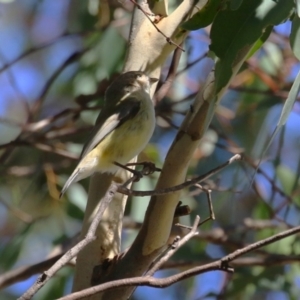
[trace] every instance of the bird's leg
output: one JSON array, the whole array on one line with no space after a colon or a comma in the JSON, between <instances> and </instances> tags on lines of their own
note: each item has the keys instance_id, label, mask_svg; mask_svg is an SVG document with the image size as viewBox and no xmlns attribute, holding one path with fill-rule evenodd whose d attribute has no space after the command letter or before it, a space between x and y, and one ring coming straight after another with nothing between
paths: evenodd
<instances>
[{"instance_id":1,"label":"bird's leg","mask_svg":"<svg viewBox=\"0 0 300 300\"><path fill-rule=\"evenodd\" d=\"M114 164L119 167L124 169L132 173L135 178L134 181L137 182L142 178L144 174L143 175L142 171L138 171L130 168L125 165L119 163L115 161L114 160Z\"/></svg>"},{"instance_id":2,"label":"bird's leg","mask_svg":"<svg viewBox=\"0 0 300 300\"><path fill-rule=\"evenodd\" d=\"M137 178L133 181L138 181L145 175L150 175L154 173L156 171L160 172L161 170L161 169L156 167L154 163L150 162L142 162L132 163L128 163L125 165L123 165L115 161L114 164L132 173ZM144 168L140 171L138 171L134 169L129 168L128 166L135 166L137 165L142 165L143 167Z\"/></svg>"},{"instance_id":3,"label":"bird's leg","mask_svg":"<svg viewBox=\"0 0 300 300\"><path fill-rule=\"evenodd\" d=\"M158 172L162 171L161 170L161 169L156 167L154 163L145 161L145 162L128 163L127 162L126 166L131 166L142 165L143 167L142 171L140 172L144 175L150 175L157 171Z\"/></svg>"}]
</instances>

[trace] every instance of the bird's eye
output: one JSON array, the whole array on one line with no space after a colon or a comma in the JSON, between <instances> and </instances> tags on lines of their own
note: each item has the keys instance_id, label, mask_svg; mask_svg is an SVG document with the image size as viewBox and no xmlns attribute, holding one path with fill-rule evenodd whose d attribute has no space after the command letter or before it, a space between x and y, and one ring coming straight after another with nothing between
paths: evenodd
<instances>
[{"instance_id":1,"label":"bird's eye","mask_svg":"<svg viewBox=\"0 0 300 300\"><path fill-rule=\"evenodd\" d=\"M137 74L136 77L136 79L141 78L143 76L141 74Z\"/></svg>"}]
</instances>

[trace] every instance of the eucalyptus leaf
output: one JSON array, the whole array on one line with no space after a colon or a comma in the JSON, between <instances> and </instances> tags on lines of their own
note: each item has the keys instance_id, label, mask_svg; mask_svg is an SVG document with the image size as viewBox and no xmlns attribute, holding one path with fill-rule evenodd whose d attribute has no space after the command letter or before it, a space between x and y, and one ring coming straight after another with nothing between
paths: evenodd
<instances>
[{"instance_id":1,"label":"eucalyptus leaf","mask_svg":"<svg viewBox=\"0 0 300 300\"><path fill-rule=\"evenodd\" d=\"M292 28L290 38L290 44L294 54L297 58L299 61L300 59L300 19L299 17L295 15L292 22Z\"/></svg>"},{"instance_id":2,"label":"eucalyptus leaf","mask_svg":"<svg viewBox=\"0 0 300 300\"><path fill-rule=\"evenodd\" d=\"M279 120L267 146L263 154L264 157L264 155L270 146L278 132L285 124L292 110L300 90L300 72L299 72L294 82L290 91L287 99L283 107Z\"/></svg>"},{"instance_id":3,"label":"eucalyptus leaf","mask_svg":"<svg viewBox=\"0 0 300 300\"><path fill-rule=\"evenodd\" d=\"M217 13L220 8L221 10L221 4L222 0L208 0L205 6L198 12L191 17L188 21L184 22L181 26L183 29L190 30L198 30L198 29L206 27L212 23L214 18Z\"/></svg>"},{"instance_id":4,"label":"eucalyptus leaf","mask_svg":"<svg viewBox=\"0 0 300 300\"><path fill-rule=\"evenodd\" d=\"M300 18L300 0L295 0L296 4L296 9L298 17Z\"/></svg>"},{"instance_id":5,"label":"eucalyptus leaf","mask_svg":"<svg viewBox=\"0 0 300 300\"><path fill-rule=\"evenodd\" d=\"M243 1L244 0L230 0L230 8L231 10L235 10L239 8Z\"/></svg>"},{"instance_id":6,"label":"eucalyptus leaf","mask_svg":"<svg viewBox=\"0 0 300 300\"><path fill-rule=\"evenodd\" d=\"M217 92L227 85L233 74L233 70L244 61L257 41L264 33L266 29L270 26L279 24L288 18L293 10L294 4L293 0L280 0L276 1L270 0L254 0L250 1L244 1L238 9L233 11L229 9L219 11L216 16L212 25L210 37L211 41L210 50L214 52L219 59L216 65L216 88Z\"/></svg>"},{"instance_id":7,"label":"eucalyptus leaf","mask_svg":"<svg viewBox=\"0 0 300 300\"><path fill-rule=\"evenodd\" d=\"M260 38L255 42L254 46L253 46L248 54L247 59L254 55L255 54L257 50L259 50L268 38L270 35L273 29L273 26L268 26L264 31Z\"/></svg>"}]
</instances>

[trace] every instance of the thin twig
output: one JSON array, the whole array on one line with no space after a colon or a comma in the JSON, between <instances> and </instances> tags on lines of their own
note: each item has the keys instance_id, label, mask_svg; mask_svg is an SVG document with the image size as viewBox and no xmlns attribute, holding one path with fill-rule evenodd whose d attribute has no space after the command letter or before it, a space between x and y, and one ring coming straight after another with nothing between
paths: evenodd
<instances>
[{"instance_id":1,"label":"thin twig","mask_svg":"<svg viewBox=\"0 0 300 300\"><path fill-rule=\"evenodd\" d=\"M269 175L257 164L252 161L250 157L244 156L244 159L248 165L249 165L258 172L256 173L259 174L260 174L266 178L270 184L273 190L277 192L280 195L284 197L288 200L289 203L293 203L295 206L295 207L299 209L299 208L294 201L292 197L284 192Z\"/></svg>"},{"instance_id":2,"label":"thin twig","mask_svg":"<svg viewBox=\"0 0 300 300\"><path fill-rule=\"evenodd\" d=\"M31 265L18 267L18 268L9 271L0 275L0 290L10 285L14 284L23 280L23 281L34 275L42 272L48 269L70 249L79 242L79 232L72 237L68 239L63 241L61 244L54 247L52 251L45 260L39 262ZM73 262L70 262L69 265L73 266Z\"/></svg>"},{"instance_id":3,"label":"thin twig","mask_svg":"<svg viewBox=\"0 0 300 300\"><path fill-rule=\"evenodd\" d=\"M7 209L10 213L11 213L16 217L25 223L30 224L33 222L34 218L30 215L23 211L17 207L12 205L11 203L7 203L4 199L0 198L0 203L2 203Z\"/></svg>"},{"instance_id":4,"label":"thin twig","mask_svg":"<svg viewBox=\"0 0 300 300\"><path fill-rule=\"evenodd\" d=\"M231 261L230 265L235 268L238 267L244 267L265 266L263 267L272 266L277 266L290 264L295 263L300 263L300 255L280 255L271 253L261 257L241 257ZM179 261L169 261L164 264L159 270L174 269L185 269L197 267L197 266L209 263L215 261L208 259L202 259L204 260L190 261L181 260Z\"/></svg>"},{"instance_id":5,"label":"thin twig","mask_svg":"<svg viewBox=\"0 0 300 300\"><path fill-rule=\"evenodd\" d=\"M152 265L146 273L145 276L152 276L155 272L161 268L163 264L165 264L174 253L188 241L196 235L198 234L197 230L199 225L200 219L199 215L198 217L197 215L193 225L193 226L188 234L183 237L184 238L176 237L174 241L169 247L165 253L154 263Z\"/></svg>"},{"instance_id":6,"label":"thin twig","mask_svg":"<svg viewBox=\"0 0 300 300\"><path fill-rule=\"evenodd\" d=\"M300 225L296 227L292 228L277 234L270 237L257 242L249 245L241 249L239 249L221 259L222 264L226 264L238 257L239 257L247 253L252 251L280 240L282 239L300 232Z\"/></svg>"},{"instance_id":7,"label":"thin twig","mask_svg":"<svg viewBox=\"0 0 300 300\"><path fill-rule=\"evenodd\" d=\"M176 43L169 37L164 34L151 19L148 13L134 0L129 0L139 9L140 9L147 18L152 24L159 33L165 37L167 42L172 45L176 46L178 48L182 51L185 52L185 51L180 45Z\"/></svg>"},{"instance_id":8,"label":"thin twig","mask_svg":"<svg viewBox=\"0 0 300 300\"><path fill-rule=\"evenodd\" d=\"M172 243L168 247L165 251L163 251L159 257L153 261L145 275L145 277L151 277L157 270L161 269L162 265L164 265L174 253L188 241L196 235L198 234L197 229L200 221L200 217L196 216L193 226L193 227L190 228L190 232L187 234L182 238L179 237L181 236L176 236ZM135 290L136 289L133 289L131 294L133 294Z\"/></svg>"},{"instance_id":9,"label":"thin twig","mask_svg":"<svg viewBox=\"0 0 300 300\"><path fill-rule=\"evenodd\" d=\"M181 184L171 187L158 190L150 191L144 191L130 190L125 187L120 185L118 188L118 192L122 193L126 195L141 196L139 197L149 196L160 195L177 192L178 191L196 184L207 179L221 170L230 164L236 161L241 159L241 155L237 154L236 154L223 164L213 169L207 173L187 181Z\"/></svg>"},{"instance_id":10,"label":"thin twig","mask_svg":"<svg viewBox=\"0 0 300 300\"><path fill-rule=\"evenodd\" d=\"M291 264L291 263L300 262L300 258L299 255L282 255L266 252L262 250L256 251L262 257L245 257L236 259L231 262L232 267L252 266L271 266ZM51 258L33 265L20 267L18 269L10 271L1 275L0 278L0 288L4 288L10 285L26 279L51 267L63 254L64 252ZM204 240L221 245L230 246L230 241L226 235L225 232L217 234L211 233L211 234L201 231L197 236L200 240ZM174 268L179 269L183 268L185 269L195 267L201 264L208 263L208 260L198 261L179 261L168 261L161 266L159 270ZM137 229L141 228L141 223L135 222L125 217L125 226L122 228ZM268 225L264 226L259 225L255 230L259 230L270 227ZM183 228L191 230L191 226L187 226ZM223 240L217 237L222 234ZM235 245L240 248L244 246ZM238 226L237 230L240 230Z\"/></svg>"},{"instance_id":11,"label":"thin twig","mask_svg":"<svg viewBox=\"0 0 300 300\"><path fill-rule=\"evenodd\" d=\"M81 106L77 108L69 108L65 109L54 115L45 118L36 122L31 122L33 123L26 124L25 129L27 131L34 132L39 131L43 129L45 129L46 132L50 132L51 128L48 131L44 128L52 124L56 121L62 118L67 118L65 117L69 116L69 118L73 118L78 115L82 112L85 111L90 111L99 110L103 107L99 105L99 106L88 107L86 106Z\"/></svg>"},{"instance_id":12,"label":"thin twig","mask_svg":"<svg viewBox=\"0 0 300 300\"><path fill-rule=\"evenodd\" d=\"M76 35L74 36L78 35L78 33L74 33L64 32L61 36L57 37L54 38L54 39L47 42L38 46L31 48L25 51L18 56L14 59L8 63L4 64L0 69L0 73L4 71L11 66L16 63L20 60L33 53L34 52L41 50L47 47L51 46L60 41L60 39L71 36Z\"/></svg>"},{"instance_id":13,"label":"thin twig","mask_svg":"<svg viewBox=\"0 0 300 300\"><path fill-rule=\"evenodd\" d=\"M290 229L266 239L260 241L243 248L235 251L228 255L216 261L202 266L198 266L171 276L165 278L143 277L139 277L122 279L109 282L80 291L58 299L59 300L71 300L80 299L84 297L90 296L103 291L111 289L119 288L125 286L149 286L157 288L161 288L169 286L184 279L188 278L195 275L201 274L205 272L217 270L233 273L234 270L227 266L229 262L237 258L258 248L262 247L279 240L297 233L300 232L300 226Z\"/></svg>"},{"instance_id":14,"label":"thin twig","mask_svg":"<svg viewBox=\"0 0 300 300\"><path fill-rule=\"evenodd\" d=\"M207 189L203 187L203 186L199 184L195 184L195 186L199 188L201 190L206 194L208 204L209 212L210 213L209 216L198 224L199 227L205 223L210 220L215 220L215 216L213 208L211 194L212 190L211 189ZM174 225L182 228L191 230L192 228L192 227L180 224L181 223L177 223Z\"/></svg>"},{"instance_id":15,"label":"thin twig","mask_svg":"<svg viewBox=\"0 0 300 300\"><path fill-rule=\"evenodd\" d=\"M47 93L50 88L55 80L60 75L62 71L64 71L66 67L78 60L89 48L87 48L80 50L76 51L69 56L55 71L47 81L41 92L35 101L35 103L31 110L32 116L33 116L38 113Z\"/></svg>"},{"instance_id":16,"label":"thin twig","mask_svg":"<svg viewBox=\"0 0 300 300\"><path fill-rule=\"evenodd\" d=\"M203 186L199 184L195 184L195 186L202 190L206 195L207 197L208 206L210 215L209 216L209 217L199 223L199 226L203 225L205 223L210 220L215 220L215 216L212 203L211 194L212 190L211 189L207 189L203 187Z\"/></svg>"},{"instance_id":17,"label":"thin twig","mask_svg":"<svg viewBox=\"0 0 300 300\"><path fill-rule=\"evenodd\" d=\"M181 55L182 51L179 51L182 49L176 48L173 55L169 70L165 82L161 85L159 89L155 94L153 98L155 104L156 104L162 100L166 95L170 89L172 85L175 78L176 78L176 74Z\"/></svg>"},{"instance_id":18,"label":"thin twig","mask_svg":"<svg viewBox=\"0 0 300 300\"><path fill-rule=\"evenodd\" d=\"M207 57L207 52L205 52L205 53L193 61L189 63L186 64L185 68L184 68L179 71L177 75L179 75L190 69L190 68L202 60L206 57Z\"/></svg>"},{"instance_id":19,"label":"thin twig","mask_svg":"<svg viewBox=\"0 0 300 300\"><path fill-rule=\"evenodd\" d=\"M41 288L65 265L73 258L78 255L79 252L86 247L86 245L92 242L96 239L95 233L104 212L116 193L117 188L117 184L113 181L104 198L101 201L97 213L94 218L84 239L75 246L66 252L49 270L44 272L30 288L18 299L21 300L28 300L32 298L38 291Z\"/></svg>"},{"instance_id":20,"label":"thin twig","mask_svg":"<svg viewBox=\"0 0 300 300\"><path fill-rule=\"evenodd\" d=\"M0 276L0 287L1 289L18 282L25 280L30 277L38 273L40 273L49 268L59 259L62 257L63 253L56 255L41 262L28 266L23 266L14 270L8 271L10 272L5 273Z\"/></svg>"}]
</instances>

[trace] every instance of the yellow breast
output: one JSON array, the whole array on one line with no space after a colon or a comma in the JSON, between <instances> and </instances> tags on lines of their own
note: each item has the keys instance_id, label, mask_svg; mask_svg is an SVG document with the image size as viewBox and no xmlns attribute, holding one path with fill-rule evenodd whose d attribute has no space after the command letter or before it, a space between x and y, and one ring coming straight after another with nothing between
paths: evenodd
<instances>
[{"instance_id":1,"label":"yellow breast","mask_svg":"<svg viewBox=\"0 0 300 300\"><path fill-rule=\"evenodd\" d=\"M97 147L92 151L97 151L98 160L97 171L100 172L115 172L118 168L112 163L115 161L124 165L134 157L140 153L149 141L153 133L155 125L155 114L152 102L148 94L141 103L141 106L139 111L135 117L126 121L105 137Z\"/></svg>"}]
</instances>

